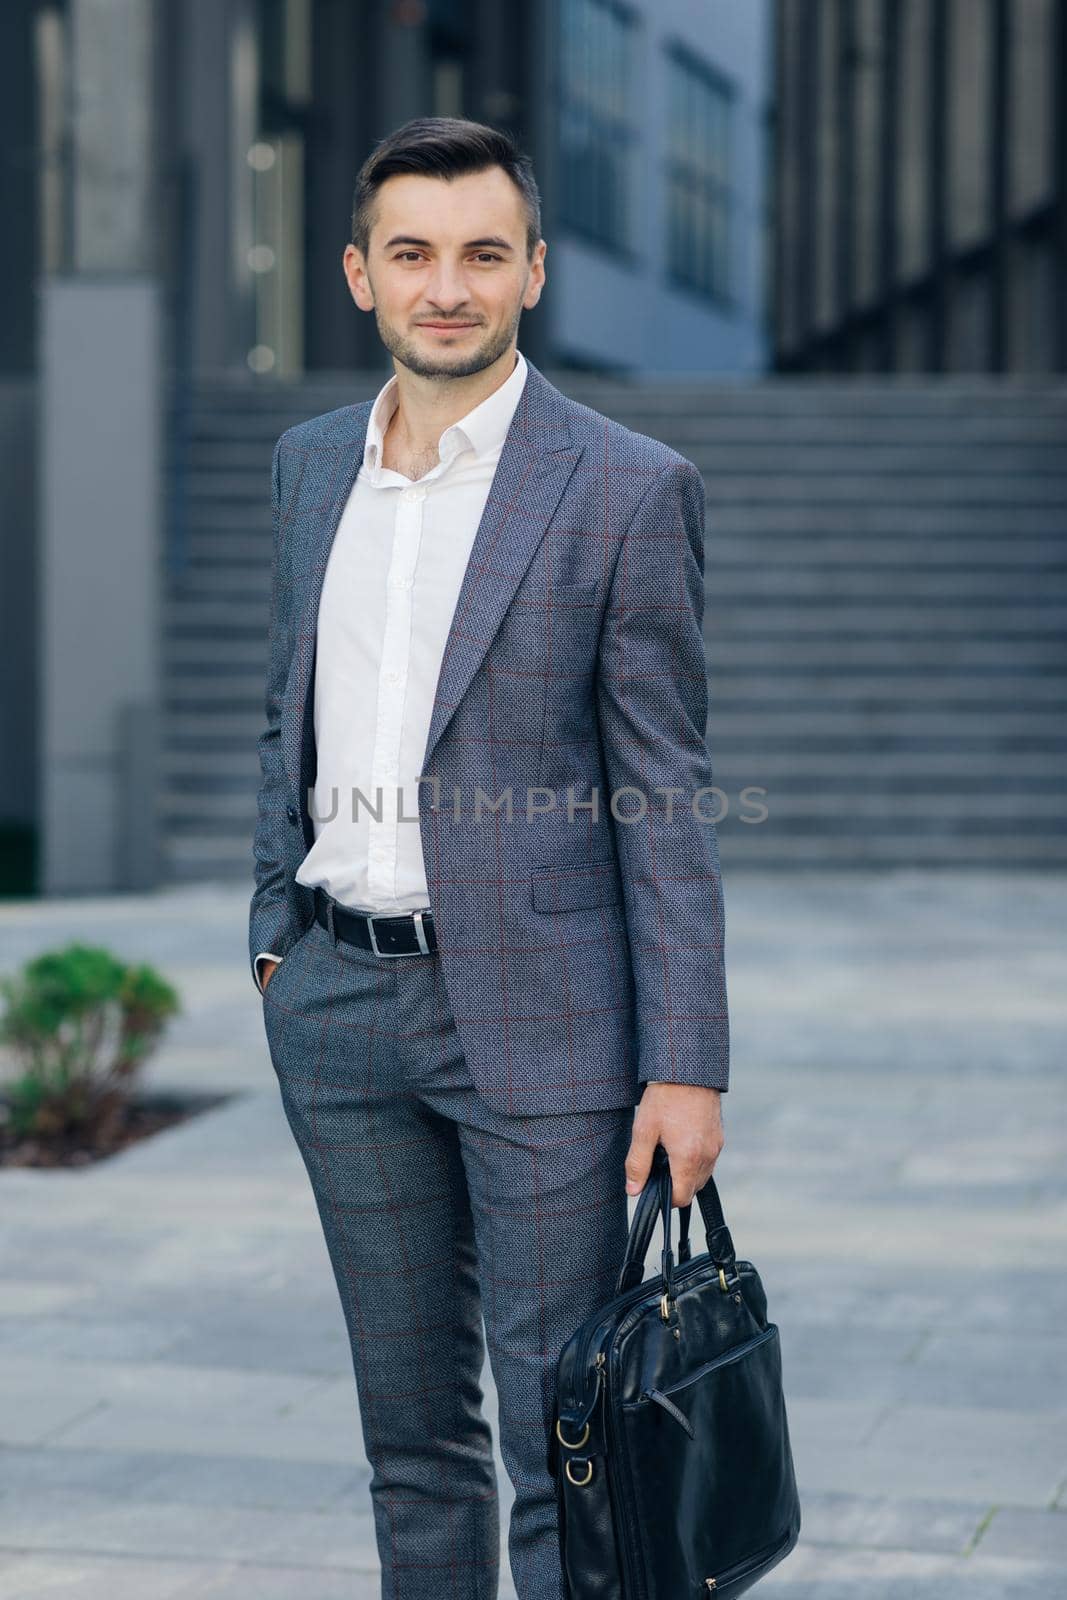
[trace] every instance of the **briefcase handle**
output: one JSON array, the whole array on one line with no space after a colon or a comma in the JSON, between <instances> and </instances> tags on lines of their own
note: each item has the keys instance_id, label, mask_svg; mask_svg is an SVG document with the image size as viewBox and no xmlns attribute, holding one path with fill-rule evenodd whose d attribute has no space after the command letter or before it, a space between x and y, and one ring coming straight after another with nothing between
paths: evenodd
<instances>
[{"instance_id":1,"label":"briefcase handle","mask_svg":"<svg viewBox=\"0 0 1067 1600\"><path fill-rule=\"evenodd\" d=\"M668 1154L664 1146L656 1143L649 1176L639 1196L616 1286L616 1294L620 1294L642 1282L646 1257L658 1211L662 1217L664 1245L661 1254L661 1269L666 1294L670 1294L674 1260L671 1245L673 1198ZM724 1217L721 1200L712 1174L696 1195L705 1229L708 1251L724 1282L736 1276L736 1258L732 1239ZM688 1233L691 1209L691 1202L680 1208L679 1264L689 1259L690 1250Z\"/></svg>"}]
</instances>

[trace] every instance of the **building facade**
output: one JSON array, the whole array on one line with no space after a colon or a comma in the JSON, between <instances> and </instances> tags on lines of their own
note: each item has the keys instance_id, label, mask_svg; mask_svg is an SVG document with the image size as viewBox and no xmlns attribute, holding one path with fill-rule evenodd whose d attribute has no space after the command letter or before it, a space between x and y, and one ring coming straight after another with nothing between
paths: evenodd
<instances>
[{"instance_id":1,"label":"building facade","mask_svg":"<svg viewBox=\"0 0 1067 1600\"><path fill-rule=\"evenodd\" d=\"M781 371L1034 373L1067 371L1067 7L1059 0L776 0L774 363Z\"/></svg>"}]
</instances>

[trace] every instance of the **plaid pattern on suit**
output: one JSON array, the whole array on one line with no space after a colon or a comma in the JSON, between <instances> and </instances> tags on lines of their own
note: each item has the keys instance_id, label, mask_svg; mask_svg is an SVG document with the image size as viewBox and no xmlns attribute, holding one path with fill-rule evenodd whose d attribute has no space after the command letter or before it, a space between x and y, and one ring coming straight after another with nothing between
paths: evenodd
<instances>
[{"instance_id":1,"label":"plaid pattern on suit","mask_svg":"<svg viewBox=\"0 0 1067 1600\"><path fill-rule=\"evenodd\" d=\"M704 739L707 697L702 631L704 488L697 469L677 452L568 399L532 364L508 433L462 584L441 668L422 769L418 819L445 989L474 1083L485 1102L510 1115L631 1108L649 1079L728 1088L728 1027L720 866L714 825L694 814L693 799L713 782ZM318 605L330 546L362 458L370 401L313 418L281 435L272 470L274 533L269 654L248 955L270 949L285 958L312 924L313 896L294 876L314 837L308 805L316 770L312 691Z\"/></svg>"}]
</instances>

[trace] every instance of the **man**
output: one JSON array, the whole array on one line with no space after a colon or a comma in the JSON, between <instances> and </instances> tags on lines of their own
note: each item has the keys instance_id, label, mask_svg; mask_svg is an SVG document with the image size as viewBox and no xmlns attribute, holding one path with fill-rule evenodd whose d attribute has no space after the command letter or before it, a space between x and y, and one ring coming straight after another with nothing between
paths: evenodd
<instances>
[{"instance_id":1,"label":"man","mask_svg":"<svg viewBox=\"0 0 1067 1600\"><path fill-rule=\"evenodd\" d=\"M685 457L566 398L516 349L519 317L538 302L545 277L538 192L529 162L501 132L456 118L408 122L376 147L359 174L344 270L355 305L374 316L395 372L372 403L352 405L287 430L274 450L272 608L249 950L285 1111L308 1169L350 1334L385 1597L487 1600L498 1592L498 1489L480 1387L484 1326L498 1394L501 1453L515 1489L508 1553L519 1600L547 1600L562 1593L554 1489L546 1459L557 1355L581 1320L612 1297L629 1227L625 1196L642 1188L658 1141L669 1154L675 1206L705 1184L723 1144L719 1094L729 1086L720 858L708 812L703 597L703 481Z\"/></svg>"}]
</instances>

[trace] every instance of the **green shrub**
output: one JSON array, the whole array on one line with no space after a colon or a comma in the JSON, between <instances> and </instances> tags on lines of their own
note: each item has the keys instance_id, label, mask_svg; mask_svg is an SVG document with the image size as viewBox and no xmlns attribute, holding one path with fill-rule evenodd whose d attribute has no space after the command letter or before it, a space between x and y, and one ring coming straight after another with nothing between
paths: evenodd
<instances>
[{"instance_id":1,"label":"green shrub","mask_svg":"<svg viewBox=\"0 0 1067 1600\"><path fill-rule=\"evenodd\" d=\"M136 1074L162 1034L168 1019L180 1009L177 992L149 965L126 965L105 949L73 943L62 949L45 953L28 962L15 978L0 978L0 1043L11 1048L18 1069L6 1092L14 1133L52 1139L74 1133L90 1137L124 1115Z\"/></svg>"}]
</instances>

